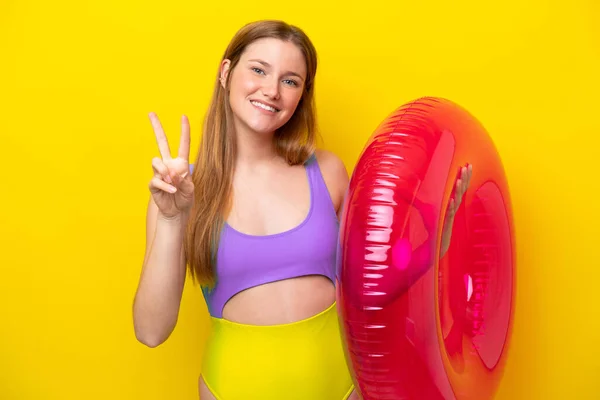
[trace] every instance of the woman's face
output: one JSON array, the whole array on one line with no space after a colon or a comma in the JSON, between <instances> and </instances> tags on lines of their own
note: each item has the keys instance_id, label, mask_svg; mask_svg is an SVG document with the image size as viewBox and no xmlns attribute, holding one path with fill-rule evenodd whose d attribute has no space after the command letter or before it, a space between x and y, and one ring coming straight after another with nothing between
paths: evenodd
<instances>
[{"instance_id":1,"label":"woman's face","mask_svg":"<svg viewBox=\"0 0 600 400\"><path fill-rule=\"evenodd\" d=\"M305 59L300 49L293 43L270 38L258 40L247 46L238 63L231 73L229 91L230 104L235 117L235 129L261 134L271 134L286 123L293 115L302 96L307 72ZM223 85L229 69L229 60L224 60L222 68Z\"/></svg>"}]
</instances>

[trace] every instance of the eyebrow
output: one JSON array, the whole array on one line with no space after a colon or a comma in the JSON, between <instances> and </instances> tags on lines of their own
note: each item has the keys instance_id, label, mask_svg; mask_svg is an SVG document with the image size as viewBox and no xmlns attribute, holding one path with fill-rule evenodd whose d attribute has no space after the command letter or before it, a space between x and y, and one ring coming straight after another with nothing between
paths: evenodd
<instances>
[{"instance_id":1,"label":"eyebrow","mask_svg":"<svg viewBox=\"0 0 600 400\"><path fill-rule=\"evenodd\" d=\"M266 67L271 67L271 65L267 62L263 60L257 59L251 59L250 62L257 62L261 64ZM290 75L295 76L303 80L305 79L299 74L295 72L291 71L287 71L284 75Z\"/></svg>"}]
</instances>

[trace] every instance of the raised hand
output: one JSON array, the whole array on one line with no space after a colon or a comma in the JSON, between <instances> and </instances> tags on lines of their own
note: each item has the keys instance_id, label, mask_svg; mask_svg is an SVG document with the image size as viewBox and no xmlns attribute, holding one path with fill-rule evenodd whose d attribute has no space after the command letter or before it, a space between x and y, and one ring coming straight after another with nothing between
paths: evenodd
<instances>
[{"instance_id":1,"label":"raised hand","mask_svg":"<svg viewBox=\"0 0 600 400\"><path fill-rule=\"evenodd\" d=\"M156 114L150 112L149 117L154 131L161 156L153 158L152 165L154 175L149 184L150 191L159 210L159 214L166 218L174 218L188 211L193 204L194 196L194 186L189 169L190 133L189 121L185 115L181 119L181 136L178 154L176 158L172 158L167 138Z\"/></svg>"},{"instance_id":2,"label":"raised hand","mask_svg":"<svg viewBox=\"0 0 600 400\"><path fill-rule=\"evenodd\" d=\"M450 245L454 219L456 213L462 201L462 199L469 185L472 174L472 165L468 165L467 167L462 167L460 176L456 182L454 197L450 199L444 222L441 241L441 256L444 256Z\"/></svg>"}]
</instances>

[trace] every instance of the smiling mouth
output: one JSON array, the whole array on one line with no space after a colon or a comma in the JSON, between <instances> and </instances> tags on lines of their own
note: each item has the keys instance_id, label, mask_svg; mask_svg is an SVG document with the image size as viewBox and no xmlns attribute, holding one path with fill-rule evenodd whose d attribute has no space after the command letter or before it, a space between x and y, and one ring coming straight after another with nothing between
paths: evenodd
<instances>
[{"instance_id":1,"label":"smiling mouth","mask_svg":"<svg viewBox=\"0 0 600 400\"><path fill-rule=\"evenodd\" d=\"M256 101L251 101L251 105L252 103L254 106L270 112L275 113L279 112L280 110L271 106L269 106L260 102Z\"/></svg>"}]
</instances>

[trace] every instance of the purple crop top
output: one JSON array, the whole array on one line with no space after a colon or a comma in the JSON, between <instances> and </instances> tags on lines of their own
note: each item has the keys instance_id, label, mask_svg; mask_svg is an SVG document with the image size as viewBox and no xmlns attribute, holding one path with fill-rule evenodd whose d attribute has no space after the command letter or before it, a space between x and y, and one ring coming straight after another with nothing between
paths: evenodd
<instances>
[{"instance_id":1,"label":"purple crop top","mask_svg":"<svg viewBox=\"0 0 600 400\"><path fill-rule=\"evenodd\" d=\"M275 281L307 275L322 275L328 277L335 285L336 259L339 227L336 212L314 154L305 164L310 190L310 207L307 217L297 226L287 231L273 235L255 236L242 233L234 229L226 223L221 233L216 260L216 285L211 289L204 287L202 289L209 312L213 317L222 318L222 311L227 301L236 294L248 288Z\"/></svg>"}]
</instances>

